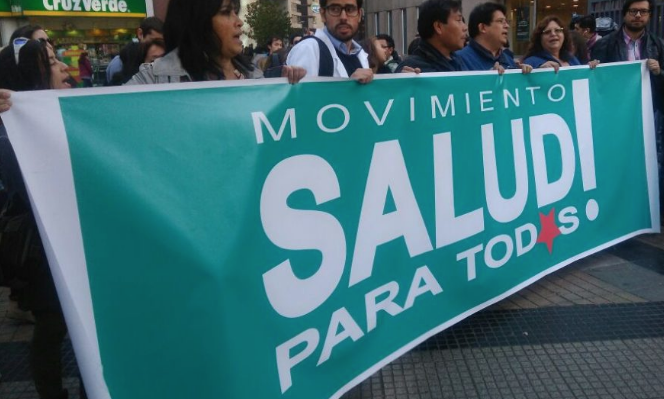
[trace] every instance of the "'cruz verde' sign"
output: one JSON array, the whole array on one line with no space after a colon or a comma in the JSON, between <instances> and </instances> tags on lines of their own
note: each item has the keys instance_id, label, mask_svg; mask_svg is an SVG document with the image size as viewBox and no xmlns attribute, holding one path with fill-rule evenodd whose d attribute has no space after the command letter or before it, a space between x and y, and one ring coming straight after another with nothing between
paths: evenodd
<instances>
[{"instance_id":1,"label":"'cruz verde' sign","mask_svg":"<svg viewBox=\"0 0 664 399\"><path fill-rule=\"evenodd\" d=\"M18 0L14 0L14 4L20 6L23 15L30 16L82 16L105 17L141 17L146 15L146 5L144 0Z\"/></svg>"},{"instance_id":2,"label":"'cruz verde' sign","mask_svg":"<svg viewBox=\"0 0 664 399\"><path fill-rule=\"evenodd\" d=\"M34 204L87 389L95 399L177 399L190 396L193 383L197 398L272 399L313 399L336 398L426 338L580 258L641 233L659 231L657 168L649 75L641 62L601 66L499 76L492 72L388 77L363 86L349 80L316 80L292 86L276 81L202 83L62 92L16 93L13 109L4 117Z\"/></svg>"}]
</instances>

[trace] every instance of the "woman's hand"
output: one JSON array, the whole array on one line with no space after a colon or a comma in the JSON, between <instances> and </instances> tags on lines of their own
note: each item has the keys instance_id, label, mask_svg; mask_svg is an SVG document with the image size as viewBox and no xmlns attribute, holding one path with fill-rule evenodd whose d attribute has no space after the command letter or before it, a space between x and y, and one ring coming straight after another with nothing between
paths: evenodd
<instances>
[{"instance_id":1,"label":"woman's hand","mask_svg":"<svg viewBox=\"0 0 664 399\"><path fill-rule=\"evenodd\" d=\"M415 68L408 66L404 66L402 69L401 73L412 73L419 74L421 73L421 69L419 68Z\"/></svg>"},{"instance_id":2,"label":"woman's hand","mask_svg":"<svg viewBox=\"0 0 664 399\"><path fill-rule=\"evenodd\" d=\"M505 71L505 68L498 62L496 62L492 68L492 70L496 70L497 71L499 75L503 75Z\"/></svg>"},{"instance_id":3,"label":"woman's hand","mask_svg":"<svg viewBox=\"0 0 664 399\"><path fill-rule=\"evenodd\" d=\"M588 64L588 65L590 68L591 69L595 69L600 63L600 61L598 60L591 60Z\"/></svg>"},{"instance_id":4,"label":"woman's hand","mask_svg":"<svg viewBox=\"0 0 664 399\"><path fill-rule=\"evenodd\" d=\"M298 66L282 66L282 77L287 77L290 84L295 84L305 77L306 73L306 69Z\"/></svg>"},{"instance_id":5,"label":"woman's hand","mask_svg":"<svg viewBox=\"0 0 664 399\"><path fill-rule=\"evenodd\" d=\"M11 99L11 94L10 90L0 89L0 113L7 111L11 108L12 104Z\"/></svg>"},{"instance_id":6,"label":"woman's hand","mask_svg":"<svg viewBox=\"0 0 664 399\"><path fill-rule=\"evenodd\" d=\"M548 61L544 63L538 68L553 68L556 74L558 72L560 68L560 64L554 61Z\"/></svg>"}]
</instances>

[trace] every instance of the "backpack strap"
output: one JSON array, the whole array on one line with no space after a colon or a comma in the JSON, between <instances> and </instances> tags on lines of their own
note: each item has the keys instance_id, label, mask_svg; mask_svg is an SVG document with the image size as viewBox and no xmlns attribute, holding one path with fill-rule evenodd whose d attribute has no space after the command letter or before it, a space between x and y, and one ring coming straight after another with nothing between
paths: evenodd
<instances>
[{"instance_id":1,"label":"backpack strap","mask_svg":"<svg viewBox=\"0 0 664 399\"><path fill-rule=\"evenodd\" d=\"M310 39L314 39L318 42L320 56L319 59L319 67L318 76L323 77L334 77L334 63L332 55L328 47L323 40L315 36L306 36L302 40Z\"/></svg>"}]
</instances>

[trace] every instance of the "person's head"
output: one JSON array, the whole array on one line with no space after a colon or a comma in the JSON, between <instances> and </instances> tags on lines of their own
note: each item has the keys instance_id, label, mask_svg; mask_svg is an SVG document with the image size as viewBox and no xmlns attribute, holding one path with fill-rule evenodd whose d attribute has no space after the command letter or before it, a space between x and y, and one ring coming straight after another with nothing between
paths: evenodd
<instances>
[{"instance_id":1,"label":"person's head","mask_svg":"<svg viewBox=\"0 0 664 399\"><path fill-rule=\"evenodd\" d=\"M384 48L386 52L387 58L391 57L393 55L395 48L395 44L394 40L390 35L386 34L380 34L376 36L376 40L381 44L382 48Z\"/></svg>"},{"instance_id":2,"label":"person's head","mask_svg":"<svg viewBox=\"0 0 664 399\"><path fill-rule=\"evenodd\" d=\"M637 33L645 30L649 22L652 13L654 9L654 0L626 0L622 9L623 23L626 29L629 31Z\"/></svg>"},{"instance_id":3,"label":"person's head","mask_svg":"<svg viewBox=\"0 0 664 399\"><path fill-rule=\"evenodd\" d=\"M17 38L22 37L34 40L48 41L49 39L48 35L42 27L38 25L27 25L19 28L14 31L11 36L10 42Z\"/></svg>"},{"instance_id":4,"label":"person's head","mask_svg":"<svg viewBox=\"0 0 664 399\"><path fill-rule=\"evenodd\" d=\"M497 51L508 46L508 34L510 26L506 16L506 8L500 4L487 2L477 5L471 12L469 18L469 24L468 28L470 37L481 42L483 46L492 51Z\"/></svg>"},{"instance_id":5,"label":"person's head","mask_svg":"<svg viewBox=\"0 0 664 399\"><path fill-rule=\"evenodd\" d=\"M79 58L84 59L88 58L88 54L89 55L87 51L84 51L80 53Z\"/></svg>"},{"instance_id":6,"label":"person's head","mask_svg":"<svg viewBox=\"0 0 664 399\"><path fill-rule=\"evenodd\" d=\"M411 41L407 49L407 53L408 55L412 55L414 54L416 49L419 47L421 41L421 37L417 37Z\"/></svg>"},{"instance_id":7,"label":"person's head","mask_svg":"<svg viewBox=\"0 0 664 399\"><path fill-rule=\"evenodd\" d=\"M151 63L165 54L165 43L163 39L156 38L158 39L149 40L141 43L141 50L140 59L142 63Z\"/></svg>"},{"instance_id":8,"label":"person's head","mask_svg":"<svg viewBox=\"0 0 664 399\"><path fill-rule=\"evenodd\" d=\"M321 0L320 4L321 8L320 15L329 33L339 41L346 43L351 41L359 29L360 22L363 14L362 5L362 0Z\"/></svg>"},{"instance_id":9,"label":"person's head","mask_svg":"<svg viewBox=\"0 0 664 399\"><path fill-rule=\"evenodd\" d=\"M268 47L269 54L273 54L280 50L282 47L283 49L283 40L277 37L273 37L271 38L270 38L267 44L267 49Z\"/></svg>"},{"instance_id":10,"label":"person's head","mask_svg":"<svg viewBox=\"0 0 664 399\"><path fill-rule=\"evenodd\" d=\"M365 52L368 54L369 66L375 73L387 60L388 56L386 50L381 43L383 41L377 39L376 37L369 37L371 38L364 39L361 44Z\"/></svg>"},{"instance_id":11,"label":"person's head","mask_svg":"<svg viewBox=\"0 0 664 399\"><path fill-rule=\"evenodd\" d=\"M303 36L299 33L293 33L295 34L291 34L289 39L290 45L290 46L294 46L295 45L301 41Z\"/></svg>"},{"instance_id":12,"label":"person's head","mask_svg":"<svg viewBox=\"0 0 664 399\"><path fill-rule=\"evenodd\" d=\"M18 91L23 91L71 88L67 82L69 75L65 64L57 60L51 46L45 42L18 37L13 39L11 44L3 49L0 53L0 88ZM18 49L18 57L14 50Z\"/></svg>"},{"instance_id":13,"label":"person's head","mask_svg":"<svg viewBox=\"0 0 664 399\"><path fill-rule=\"evenodd\" d=\"M467 28L462 15L461 2L456 0L425 0L419 7L418 32L422 40L426 40L440 51L447 56L452 52L462 49L465 44L467 36Z\"/></svg>"},{"instance_id":14,"label":"person's head","mask_svg":"<svg viewBox=\"0 0 664 399\"><path fill-rule=\"evenodd\" d=\"M595 34L597 29L596 24L596 18L592 15L586 15L579 18L575 26L575 30L583 36L587 40L591 38Z\"/></svg>"},{"instance_id":15,"label":"person's head","mask_svg":"<svg viewBox=\"0 0 664 399\"><path fill-rule=\"evenodd\" d=\"M155 17L149 17L144 19L137 30L137 35L140 43L141 42L158 38L163 39L164 24L159 18Z\"/></svg>"},{"instance_id":16,"label":"person's head","mask_svg":"<svg viewBox=\"0 0 664 399\"><path fill-rule=\"evenodd\" d=\"M185 0L171 0L169 4L164 29L164 36L167 53L178 47L181 63L194 80L206 80L209 73L219 73L223 61L235 58L242 53L242 43L241 39L243 22L239 17L240 5L240 0L201 0L197 1ZM244 65L250 70L250 65Z\"/></svg>"},{"instance_id":17,"label":"person's head","mask_svg":"<svg viewBox=\"0 0 664 399\"><path fill-rule=\"evenodd\" d=\"M530 45L525 58L533 54L543 51L549 52L550 54L558 56L562 61L569 61L571 53L571 42L568 31L564 29L562 21L557 16L548 16L541 20L536 27L531 36Z\"/></svg>"}]
</instances>

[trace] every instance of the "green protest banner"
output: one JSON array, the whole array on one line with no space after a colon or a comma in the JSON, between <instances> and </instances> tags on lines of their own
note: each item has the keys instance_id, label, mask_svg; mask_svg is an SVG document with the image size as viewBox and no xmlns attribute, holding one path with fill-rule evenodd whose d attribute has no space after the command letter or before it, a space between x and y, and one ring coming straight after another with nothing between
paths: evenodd
<instances>
[{"instance_id":1,"label":"green protest banner","mask_svg":"<svg viewBox=\"0 0 664 399\"><path fill-rule=\"evenodd\" d=\"M207 83L67 92L19 93L5 119L31 194L86 384L94 398L189 398L194 386L196 398L335 398L423 340L570 263L637 234L659 231L657 169L649 76L640 62L581 68L523 74L467 73L386 78L364 86L352 81L313 81L294 85L264 82Z\"/></svg>"},{"instance_id":2,"label":"green protest banner","mask_svg":"<svg viewBox=\"0 0 664 399\"><path fill-rule=\"evenodd\" d=\"M97 17L146 17L146 4L144 0L12 0L21 14L27 16L74 16Z\"/></svg>"}]
</instances>

